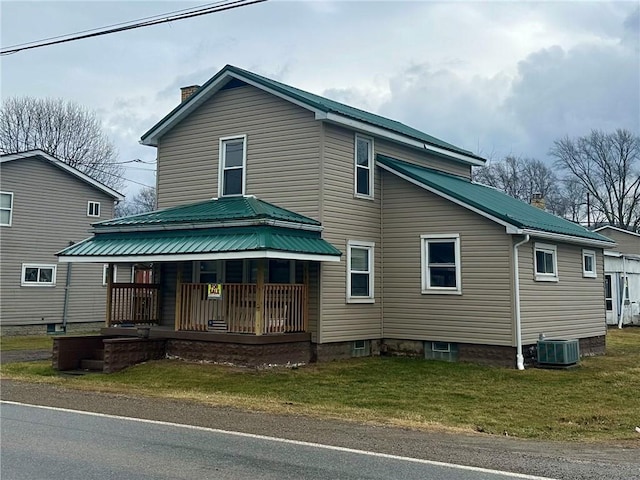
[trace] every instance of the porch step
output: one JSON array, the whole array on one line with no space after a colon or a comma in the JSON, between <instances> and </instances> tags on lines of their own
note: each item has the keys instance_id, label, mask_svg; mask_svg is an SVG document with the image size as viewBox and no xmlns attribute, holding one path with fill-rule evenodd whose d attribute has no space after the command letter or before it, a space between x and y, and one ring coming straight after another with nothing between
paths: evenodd
<instances>
[{"instance_id":1,"label":"porch step","mask_svg":"<svg viewBox=\"0 0 640 480\"><path fill-rule=\"evenodd\" d=\"M104 361L95 359L83 359L80 363L80 367L84 370L99 371L104 371Z\"/></svg>"}]
</instances>

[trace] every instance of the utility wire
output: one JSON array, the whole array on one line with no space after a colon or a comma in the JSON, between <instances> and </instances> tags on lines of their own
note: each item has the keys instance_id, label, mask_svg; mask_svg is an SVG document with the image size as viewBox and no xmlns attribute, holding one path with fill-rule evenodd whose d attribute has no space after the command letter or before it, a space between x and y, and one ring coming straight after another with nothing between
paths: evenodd
<instances>
[{"instance_id":1,"label":"utility wire","mask_svg":"<svg viewBox=\"0 0 640 480\"><path fill-rule=\"evenodd\" d=\"M13 54L21 51L74 41L89 38L155 25L213 13L216 13L237 8L267 1L268 0L236 0L223 3L212 4L215 6L170 16L165 18L164 15L153 17L149 17L153 20L147 20L129 25L122 26L118 26L114 28L104 27L108 30L94 31L90 30L86 33L73 36L69 38L63 38L40 41L40 43L33 42L17 46L9 47L0 51L1 56Z\"/></svg>"}]
</instances>

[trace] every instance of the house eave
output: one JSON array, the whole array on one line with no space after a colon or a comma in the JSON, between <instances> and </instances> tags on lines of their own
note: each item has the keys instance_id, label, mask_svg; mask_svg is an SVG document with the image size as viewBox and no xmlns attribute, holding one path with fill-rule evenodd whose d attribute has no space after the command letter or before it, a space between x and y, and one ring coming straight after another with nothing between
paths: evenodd
<instances>
[{"instance_id":1,"label":"house eave","mask_svg":"<svg viewBox=\"0 0 640 480\"><path fill-rule=\"evenodd\" d=\"M141 255L125 255L75 256L58 255L58 263L140 263L163 262L200 261L225 260L254 259L260 258L275 259L281 259L324 262L340 262L341 258L339 255L326 255L302 253L272 250L257 250L253 251L242 251L207 253L192 253L161 255L163 254Z\"/></svg>"},{"instance_id":2,"label":"house eave","mask_svg":"<svg viewBox=\"0 0 640 480\"><path fill-rule=\"evenodd\" d=\"M618 244L614 242L610 242L569 235L543 231L532 229L526 229L522 229L522 234L528 234L534 237L561 242L600 248L611 248Z\"/></svg>"},{"instance_id":3,"label":"house eave","mask_svg":"<svg viewBox=\"0 0 640 480\"><path fill-rule=\"evenodd\" d=\"M259 219L257 220L235 221L230 221L199 223L188 223L164 224L156 223L140 225L128 225L100 226L100 224L93 224L92 233L116 233L139 232L161 231L192 230L218 228L243 227L262 226L268 226L307 231L318 232L324 231L322 225L311 225L284 221Z\"/></svg>"}]
</instances>

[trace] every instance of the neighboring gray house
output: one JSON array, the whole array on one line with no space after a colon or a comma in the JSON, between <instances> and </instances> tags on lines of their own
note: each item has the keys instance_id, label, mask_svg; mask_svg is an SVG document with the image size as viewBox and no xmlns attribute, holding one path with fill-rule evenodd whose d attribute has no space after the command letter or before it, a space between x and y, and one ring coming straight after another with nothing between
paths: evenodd
<instances>
[{"instance_id":1,"label":"neighboring gray house","mask_svg":"<svg viewBox=\"0 0 640 480\"><path fill-rule=\"evenodd\" d=\"M603 226L594 230L616 241L617 247L612 250L606 250L604 263L605 275L605 295L607 324L620 326L627 325L640 325L640 234L612 226Z\"/></svg>"},{"instance_id":2,"label":"neighboring gray house","mask_svg":"<svg viewBox=\"0 0 640 480\"><path fill-rule=\"evenodd\" d=\"M59 264L54 253L74 242L78 242L87 236L92 222L113 218L114 202L124 199L122 195L53 157L39 150L0 156L0 325L3 335L69 331L77 331L90 327L95 329L98 321L103 323L106 300L106 288L103 281L103 265L92 264L82 265Z\"/></svg>"},{"instance_id":3,"label":"neighboring gray house","mask_svg":"<svg viewBox=\"0 0 640 480\"><path fill-rule=\"evenodd\" d=\"M159 211L97 224L92 239L61 252L60 262L154 262L156 289L127 293L130 287L113 285L107 334L136 335L117 325L151 322L154 336L166 339L165 352L187 358L250 363L302 362L383 353L393 353L494 363L522 368L532 355L538 336L579 339L582 353L604 353L606 335L604 289L603 249L616 245L610 239L471 181L471 167L484 164L483 158L400 123L298 89L229 65L202 86L184 89L182 102L142 137L142 144L157 147ZM116 300L126 289L125 298L147 298L138 309Z\"/></svg>"}]
</instances>

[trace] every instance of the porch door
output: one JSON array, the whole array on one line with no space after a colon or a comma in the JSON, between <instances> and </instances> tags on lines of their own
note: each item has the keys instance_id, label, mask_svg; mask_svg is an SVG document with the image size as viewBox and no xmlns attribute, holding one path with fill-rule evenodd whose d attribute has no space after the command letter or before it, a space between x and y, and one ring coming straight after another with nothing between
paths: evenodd
<instances>
[{"instance_id":1,"label":"porch door","mask_svg":"<svg viewBox=\"0 0 640 480\"><path fill-rule=\"evenodd\" d=\"M617 316L618 306L617 283L614 277L610 274L605 274L605 293L606 315L606 323L609 325L613 325L617 324L618 314Z\"/></svg>"}]
</instances>

